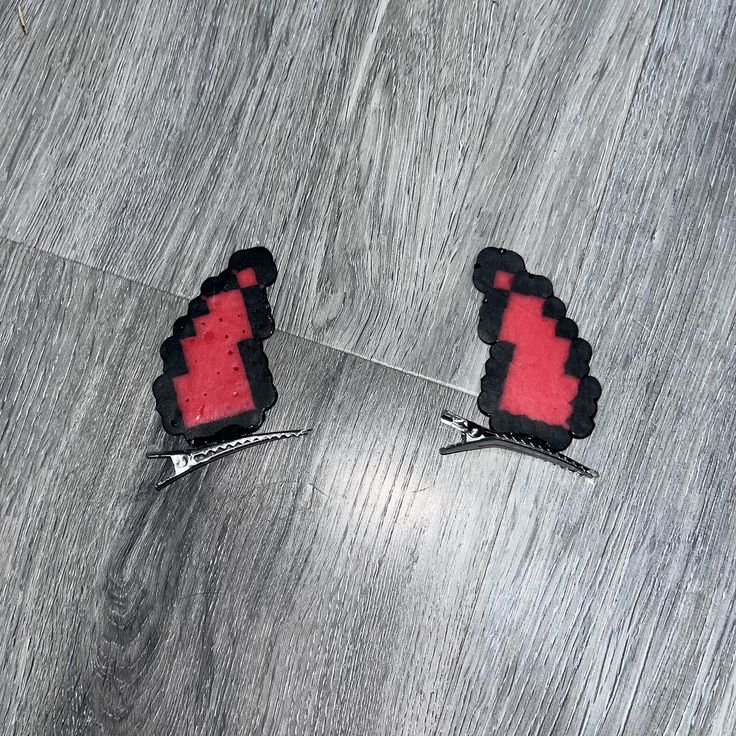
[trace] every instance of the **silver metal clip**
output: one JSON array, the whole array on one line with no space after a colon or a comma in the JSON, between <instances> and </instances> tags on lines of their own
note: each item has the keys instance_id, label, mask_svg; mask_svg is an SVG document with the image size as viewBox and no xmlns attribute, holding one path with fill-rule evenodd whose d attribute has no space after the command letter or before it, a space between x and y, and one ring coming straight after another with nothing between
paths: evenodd
<instances>
[{"instance_id":1,"label":"silver metal clip","mask_svg":"<svg viewBox=\"0 0 736 736\"><path fill-rule=\"evenodd\" d=\"M440 454L444 455L461 452L492 447L507 449L547 461L557 465L567 470L591 479L599 477L597 472L560 453L553 450L544 443L537 439L526 435L498 433L446 410L441 414L441 421L461 433L461 439L459 443L440 448Z\"/></svg>"},{"instance_id":2,"label":"silver metal clip","mask_svg":"<svg viewBox=\"0 0 736 736\"><path fill-rule=\"evenodd\" d=\"M170 451L150 452L145 455L148 459L167 458L171 461L173 467L169 469L172 474L162 473L155 487L158 491L167 486L179 478L210 462L248 447L268 442L302 436L313 430L309 429L291 430L251 435L241 438L199 448L186 452Z\"/></svg>"}]
</instances>

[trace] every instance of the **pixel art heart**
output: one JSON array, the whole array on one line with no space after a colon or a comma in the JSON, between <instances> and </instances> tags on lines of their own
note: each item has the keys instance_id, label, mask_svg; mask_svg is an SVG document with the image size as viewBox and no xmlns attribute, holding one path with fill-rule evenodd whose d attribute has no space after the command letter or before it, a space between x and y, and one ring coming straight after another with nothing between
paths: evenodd
<instances>
[{"instance_id":1,"label":"pixel art heart","mask_svg":"<svg viewBox=\"0 0 736 736\"><path fill-rule=\"evenodd\" d=\"M479 337L491 346L478 401L479 409L490 418L490 427L497 432L527 435L542 440L552 449L558 451L567 447L573 438L584 438L592 432L601 386L596 379L588 375L592 350L588 342L578 337L577 324L567 317L565 304L553 295L552 284L547 278L527 273L522 257L513 252L489 247L481 251L476 262L473 278L474 284L485 296L480 312Z\"/></svg>"},{"instance_id":2,"label":"pixel art heart","mask_svg":"<svg viewBox=\"0 0 736 736\"><path fill-rule=\"evenodd\" d=\"M255 430L262 424L266 410L276 402L277 396L262 342L274 332L274 324L265 289L274 282L278 273L271 253L263 247L236 251L230 258L228 268L217 276L207 279L202 285L200 295L189 303L187 314L174 322L172 335L162 343L160 352L165 370L152 384L157 406L166 433L183 436L193 445L237 438Z\"/></svg>"}]
</instances>

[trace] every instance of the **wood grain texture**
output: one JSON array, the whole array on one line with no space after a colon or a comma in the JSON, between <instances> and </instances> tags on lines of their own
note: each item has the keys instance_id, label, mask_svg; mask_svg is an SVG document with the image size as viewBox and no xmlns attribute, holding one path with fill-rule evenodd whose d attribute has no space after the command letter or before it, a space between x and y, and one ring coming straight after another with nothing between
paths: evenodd
<instances>
[{"instance_id":1,"label":"wood grain texture","mask_svg":"<svg viewBox=\"0 0 736 736\"><path fill-rule=\"evenodd\" d=\"M734 7L725 0L661 4L510 5L407 4L184 7L120 9L87 3L24 6L32 35L23 41L13 15L0 26L11 41L0 52L11 82L0 90L3 231L29 246L0 241L0 647L0 718L10 734L611 734L719 735L736 733L736 483L736 312L735 185L736 96ZM288 329L466 388L477 386L483 347L472 344L478 303L468 277L475 249L507 231L533 271L547 272L595 349L593 369L604 385L597 431L570 453L602 472L595 485L538 462L494 451L439 458L436 448L454 439L436 421L443 406L474 416L474 397L282 332L267 343L281 399L263 429L315 425L315 434L224 460L156 495L149 490L158 470L141 453L162 441L149 386L159 368L156 350L185 301L148 286L155 282L188 296L236 244L267 242L282 259L281 285L270 300ZM51 251L139 280L143 285L42 252Z\"/></svg>"},{"instance_id":2,"label":"wood grain texture","mask_svg":"<svg viewBox=\"0 0 736 736\"><path fill-rule=\"evenodd\" d=\"M499 456L492 466L498 489L486 489L488 464L440 461L438 408L446 404L468 412L469 397L296 338L277 335L268 343L281 400L269 417L269 427L316 425L310 440L286 442L223 461L159 494L150 489L159 468L145 462L142 451L161 440L148 384L159 368L154 349L185 302L7 243L2 250L2 457L4 472L2 528L2 635L5 677L0 688L3 718L12 733L256 733L385 732L392 727L392 709L402 708L406 656L426 658L422 678L450 665L465 636L477 585L466 580L479 576L491 551L517 459ZM435 722L427 689L424 720Z\"/></svg>"},{"instance_id":3,"label":"wood grain texture","mask_svg":"<svg viewBox=\"0 0 736 736\"><path fill-rule=\"evenodd\" d=\"M476 676L477 687L457 687L467 712L447 719L447 730L508 733L725 734L735 732L734 647L734 502L736 317L734 227L734 65L735 31L733 6L726 4L675 3L664 7L623 136L609 185L573 295L580 320L600 336L596 360L605 389L598 430L589 442L603 473L594 496L579 509L533 481L531 466L521 464L499 534L514 540L514 547L496 560L493 598L478 613L488 621L501 620L500 646L469 639L462 670ZM485 673L504 673L492 695L483 687ZM520 648L507 647L512 635ZM526 496L516 509L517 492Z\"/></svg>"},{"instance_id":4,"label":"wood grain texture","mask_svg":"<svg viewBox=\"0 0 736 736\"><path fill-rule=\"evenodd\" d=\"M469 279L475 255L484 245L512 246L526 255L531 267L565 285L574 281L599 205L657 15L656 3L633 0L475 2L380 0L374 2L193 3L177 0L162 8L87 0L54 0L26 10L33 34L23 38L15 18L6 19L0 60L9 80L0 93L0 174L6 185L0 200L0 235L186 296L195 293L203 274L216 273L230 251L248 244L268 244L283 272L275 290L278 322L285 331L474 391L484 350L474 337L478 300ZM436 341L437 329L452 339Z\"/></svg>"}]
</instances>

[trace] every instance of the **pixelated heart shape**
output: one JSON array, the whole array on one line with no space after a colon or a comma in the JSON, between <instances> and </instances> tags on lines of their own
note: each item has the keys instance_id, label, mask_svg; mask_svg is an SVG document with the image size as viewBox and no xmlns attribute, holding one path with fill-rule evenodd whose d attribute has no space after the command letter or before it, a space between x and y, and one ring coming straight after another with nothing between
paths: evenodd
<instances>
[{"instance_id":1,"label":"pixelated heart shape","mask_svg":"<svg viewBox=\"0 0 736 736\"><path fill-rule=\"evenodd\" d=\"M274 332L274 324L265 289L276 280L277 270L271 253L264 247L236 251L230 258L228 268L217 276L207 279L202 285L200 295L191 301L186 315L177 319L173 326L173 334L163 342L160 352L165 369L152 385L157 407L166 433L182 435L193 444L232 439L252 432L262 424L267 409L275 404L277 396L262 343Z\"/></svg>"},{"instance_id":2,"label":"pixelated heart shape","mask_svg":"<svg viewBox=\"0 0 736 736\"><path fill-rule=\"evenodd\" d=\"M592 432L601 387L598 381L589 375L589 361L593 352L588 342L578 337L577 324L567 317L565 304L554 296L551 282L546 277L530 274L526 271L523 259L517 253L497 248L486 248L478 255L472 281L485 296L480 312L479 337L491 346L478 401L479 409L490 418L490 427L498 432L528 435L540 439L557 451L567 448L573 438L584 438Z\"/></svg>"}]
</instances>

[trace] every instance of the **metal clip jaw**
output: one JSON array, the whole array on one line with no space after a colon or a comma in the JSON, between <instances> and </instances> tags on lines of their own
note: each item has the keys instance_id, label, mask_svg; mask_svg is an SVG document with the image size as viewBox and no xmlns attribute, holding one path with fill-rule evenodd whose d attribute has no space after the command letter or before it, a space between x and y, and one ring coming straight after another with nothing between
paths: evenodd
<instances>
[{"instance_id":1,"label":"metal clip jaw","mask_svg":"<svg viewBox=\"0 0 736 736\"><path fill-rule=\"evenodd\" d=\"M525 435L497 433L451 412L444 410L441 416L441 421L461 433L461 439L459 443L440 448L440 454L444 455L461 452L492 447L506 449L547 461L557 465L567 470L591 479L599 477L597 472L560 453L553 450L538 439Z\"/></svg>"},{"instance_id":2,"label":"metal clip jaw","mask_svg":"<svg viewBox=\"0 0 736 736\"><path fill-rule=\"evenodd\" d=\"M173 451L150 452L145 455L148 459L165 458L171 460L172 466L169 470L171 474L163 473L154 487L159 490L169 485L179 478L190 473L198 468L222 457L252 446L278 440L302 436L313 430L309 429L291 430L251 435L241 438L195 449L187 452Z\"/></svg>"}]
</instances>

